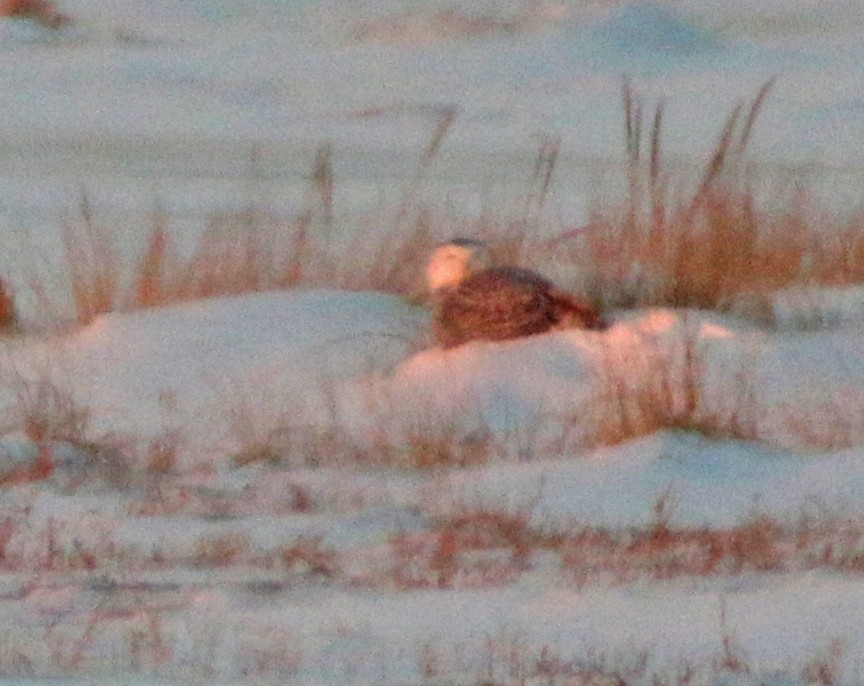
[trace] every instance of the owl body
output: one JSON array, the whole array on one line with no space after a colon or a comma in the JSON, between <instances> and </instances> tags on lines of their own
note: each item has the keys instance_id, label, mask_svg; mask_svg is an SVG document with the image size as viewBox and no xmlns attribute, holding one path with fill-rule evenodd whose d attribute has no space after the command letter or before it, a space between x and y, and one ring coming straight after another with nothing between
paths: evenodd
<instances>
[{"instance_id":1,"label":"owl body","mask_svg":"<svg viewBox=\"0 0 864 686\"><path fill-rule=\"evenodd\" d=\"M439 247L432 256L427 273L433 304L433 335L440 346L450 348L475 340L499 341L539 334L557 328L575 327L588 328L603 328L604 324L596 310L555 287L550 281L530 270L512 266L492 267L484 245L475 241L457 240Z\"/></svg>"}]
</instances>

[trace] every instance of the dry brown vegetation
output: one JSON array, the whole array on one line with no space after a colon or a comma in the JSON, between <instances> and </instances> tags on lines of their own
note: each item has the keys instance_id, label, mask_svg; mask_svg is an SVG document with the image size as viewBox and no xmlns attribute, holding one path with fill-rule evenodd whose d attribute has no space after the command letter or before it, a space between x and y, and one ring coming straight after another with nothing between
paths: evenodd
<instances>
[{"instance_id":1,"label":"dry brown vegetation","mask_svg":"<svg viewBox=\"0 0 864 686\"><path fill-rule=\"evenodd\" d=\"M77 316L79 322L90 322L95 316L114 310L119 286L121 266L114 237L108 228L96 222L89 199L86 194L82 194L80 207L81 213L81 222L76 224L64 224L62 236L66 263L69 273L69 282Z\"/></svg>"},{"instance_id":2,"label":"dry brown vegetation","mask_svg":"<svg viewBox=\"0 0 864 686\"><path fill-rule=\"evenodd\" d=\"M313 584L327 589L408 592L419 588L439 591L500 588L530 580L541 570L569 590L690 577L699 578L828 570L856 578L864 573L864 520L823 515L784 520L756 514L728 527L676 525L674 494L671 488L658 499L646 523L622 527L591 526L577 521L552 525L535 516L538 499L519 507L479 506L439 501L443 488L433 487L417 508L423 527L391 534L384 545L366 549L333 547L321 533L298 534L293 540L265 542L251 536L239 521L245 516L303 513L334 507L295 484L293 497L285 498L298 474L292 468L255 464L262 478L241 489L228 485L220 489L208 478L196 488L172 478L158 496L137 484L128 516L206 518L212 528L198 539L146 546L114 541L110 521L80 541L81 529L73 524L30 516L24 504L0 520L0 570L29 579L20 592L85 580L87 592L98 596L98 603L46 626L44 640L54 651L49 662L68 677L101 669L101 646L108 635L129 636L111 643L117 663L136 669L177 664L171 649L177 617L189 612L190 600L201 587L173 581L162 588L137 579L165 578L157 573L188 567L208 574L225 588L264 595ZM551 648L530 644L507 632L491 635L482 647L483 660L470 662L471 679L458 683L499 684L547 683L552 684L687 684L721 674L759 675L759 664L749 660L722 614L715 658L700 663L662 664L663 673L653 674L648 654L600 656L582 652L560 656ZM817 641L812 655L801 656L801 664L783 666L811 683L835 684L843 664L843 645L833 641L823 649ZM445 643L430 641L417 656L417 668L428 684L451 683L458 657ZM254 669L284 677L281 648L295 658L302 645L261 644L269 659ZM278 511L255 490L278 479L283 509ZM366 552L376 560L371 565L356 565ZM433 466L459 471L458 461Z\"/></svg>"},{"instance_id":3,"label":"dry brown vegetation","mask_svg":"<svg viewBox=\"0 0 864 686\"><path fill-rule=\"evenodd\" d=\"M584 526L575 521L571 527L549 529L532 522L530 509L511 511L488 509L460 509L438 519L431 531L394 535L390 540L393 562L385 577L365 579L366 585L403 588L485 588L509 584L532 568L537 555L546 551L558 557L562 577L580 588L587 585L618 585L647 580L664 580L679 577L733 576L749 572L775 573L830 569L854 575L864 573L864 524L860 520L802 517L796 521L782 522L766 515L755 515L730 527L680 526L672 524L669 494L658 499L652 520L647 525L619 528Z\"/></svg>"},{"instance_id":4,"label":"dry brown vegetation","mask_svg":"<svg viewBox=\"0 0 864 686\"><path fill-rule=\"evenodd\" d=\"M454 234L479 237L489 241L501 262L529 262L539 269L552 258L567 284L601 305L630 306L662 305L725 309L742 296L763 294L795 284L838 285L864 282L864 217L834 217L799 190L771 204L782 209L766 210L756 200L748 149L759 114L774 84L772 79L749 103L739 103L732 111L695 186L674 172L662 154L664 104L658 103L648 126L645 107L627 81L623 89L628 191L621 204L595 209L586 225L561 230L550 240L541 228L560 151L560 141L549 137L539 148L518 215L505 220L487 215L455 223L422 203L420 190L458 113L453 109L442 109L414 173L405 181L401 200L390 217L362 217L354 229L335 225L333 206L336 183L330 145L320 145L312 165L306 205L293 218L278 217L252 203L242 212L212 218L190 254L182 254L172 239L169 218L156 211L141 254L134 260L130 284L120 277L131 270L120 257L112 229L97 222L86 196L81 201L80 220L64 226L65 261L78 322L86 323L101 312L157 306L189 299L306 286L380 290L416 297L422 285L417 280L431 246ZM31 284L43 301L49 289ZM49 314L62 309L42 302Z\"/></svg>"},{"instance_id":5,"label":"dry brown vegetation","mask_svg":"<svg viewBox=\"0 0 864 686\"><path fill-rule=\"evenodd\" d=\"M183 301L305 286L388 291L409 294L416 291L416 276L434 240L423 216L407 200L422 181L423 173L434 157L451 119L447 118L435 133L417 173L406 190L406 198L390 225L371 242L366 235L335 237L333 233L332 202L334 180L329 146L322 146L316 156L310 184L308 207L292 218L278 217L251 204L243 212L213 217L188 255L181 252L172 239L168 218L156 210L140 255L129 265L124 264L113 228L96 220L87 194L82 195L79 220L63 225L63 259L76 320L83 325L110 311L156 307ZM57 291L34 278L29 284L45 314L54 319L64 308L50 294ZM131 271L131 281L123 277Z\"/></svg>"},{"instance_id":6,"label":"dry brown vegetation","mask_svg":"<svg viewBox=\"0 0 864 686\"><path fill-rule=\"evenodd\" d=\"M79 445L86 443L86 433L91 417L90 409L68 390L69 384L54 378L55 373L45 370L35 378L29 378L15 370L2 383L13 391L14 400L0 412L0 428L6 432L20 430L37 446L51 441L63 441Z\"/></svg>"},{"instance_id":7,"label":"dry brown vegetation","mask_svg":"<svg viewBox=\"0 0 864 686\"><path fill-rule=\"evenodd\" d=\"M755 396L755 379L754 362L745 363L734 375L734 383L728 384L722 408L716 401L706 397L705 359L699 344L699 318L686 311L679 314L680 337L673 346L663 344L656 338L646 337L640 340L639 350L622 353L622 344L616 340L600 342L601 360L599 367L600 391L597 396L594 423L586 442L590 445L612 445L667 429L694 431L706 436L751 440L760 439L759 424L760 404ZM830 450L855 445L854 432L839 421L844 415L819 412L819 422L815 416L803 418L799 426L789 427L804 445ZM621 362L622 355L639 366L638 377L631 367ZM815 433L814 425L819 425L819 436ZM790 409L790 424L794 414Z\"/></svg>"},{"instance_id":8,"label":"dry brown vegetation","mask_svg":"<svg viewBox=\"0 0 864 686\"><path fill-rule=\"evenodd\" d=\"M15 328L17 324L17 315L15 305L14 295L7 281L0 277L0 331L9 331Z\"/></svg>"},{"instance_id":9,"label":"dry brown vegetation","mask_svg":"<svg viewBox=\"0 0 864 686\"><path fill-rule=\"evenodd\" d=\"M682 659L674 664L663 667L658 666L650 650L633 650L611 656L583 649L576 656L564 657L548 645L532 645L525 637L513 632L501 632L487 636L478 650L484 665L467 684L474 686L524 686L528 684L542 684L546 686L686 686L691 684L738 683L803 683L830 686L840 683L846 652L843 642L835 638L823 650L815 649L812 655L802 657L802 664L771 674L763 673L756 661L750 659L737 644L735 635L722 626L721 642L713 659L695 660ZM422 677L424 686L433 686L456 683L447 676L459 662L457 647L431 642L423 645L416 659L418 671Z\"/></svg>"},{"instance_id":10,"label":"dry brown vegetation","mask_svg":"<svg viewBox=\"0 0 864 686\"><path fill-rule=\"evenodd\" d=\"M683 306L722 309L741 294L762 293L797 284L846 284L864 281L864 225L860 216L838 219L812 205L800 188L783 199L781 211L761 209L755 198L748 148L758 116L774 84L773 79L765 84L750 104L739 103L731 112L694 190L670 173L662 156L663 102L657 104L647 137L644 106L625 80L623 93L628 170L628 196L619 208L597 210L586 225L563 233L552 242L556 250L568 250L574 262L589 270L594 286L604 299L624 304Z\"/></svg>"}]
</instances>

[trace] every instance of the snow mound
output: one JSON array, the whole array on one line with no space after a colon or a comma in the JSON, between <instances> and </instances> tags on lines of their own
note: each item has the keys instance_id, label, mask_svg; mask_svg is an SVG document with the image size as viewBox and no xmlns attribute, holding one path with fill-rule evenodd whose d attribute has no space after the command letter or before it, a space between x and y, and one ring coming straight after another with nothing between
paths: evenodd
<instances>
[{"instance_id":1,"label":"snow mound","mask_svg":"<svg viewBox=\"0 0 864 686\"><path fill-rule=\"evenodd\" d=\"M394 296L320 290L268 293L195 302L153 310L105 315L70 335L39 340L10 341L0 371L19 390L43 381L62 389L87 408L94 430L152 436L174 426L193 436L222 441L228 407L239 397L247 395L282 410L316 406L335 379L382 372L402 360L417 335L424 331L425 313ZM294 422L286 413L284 422Z\"/></svg>"},{"instance_id":2,"label":"snow mound","mask_svg":"<svg viewBox=\"0 0 864 686\"><path fill-rule=\"evenodd\" d=\"M385 424L404 437L423 428L432 434L470 437L482 431L520 437L540 450L582 450L593 445L614 442L665 428L683 428L743 439L761 439L792 447L844 448L864 441L864 431L855 417L864 407L864 353L859 326L794 333L770 333L732 318L703 312L659 310L628 313L606 332L571 330L500 343L475 342L453 350L429 349L406 360L389 377L359 384L356 379L340 394L343 420L373 436Z\"/></svg>"},{"instance_id":3,"label":"snow mound","mask_svg":"<svg viewBox=\"0 0 864 686\"><path fill-rule=\"evenodd\" d=\"M58 340L10 342L3 372L23 385L46 376L87 407L93 430L156 436L179 429L199 452L220 455L243 449L268 432L301 429L340 430L350 442L368 447L420 436L458 442L485 436L503 440L518 457L572 453L669 428L742 439L763 439L788 447L838 449L864 442L860 416L864 403L864 352L860 322L850 320L837 328L771 333L733 318L703 312L656 309L622 314L607 332L570 330L499 343L477 342L447 351L428 346L428 314L392 295L313 290L213 300L151 311L103 316L86 328Z\"/></svg>"}]
</instances>

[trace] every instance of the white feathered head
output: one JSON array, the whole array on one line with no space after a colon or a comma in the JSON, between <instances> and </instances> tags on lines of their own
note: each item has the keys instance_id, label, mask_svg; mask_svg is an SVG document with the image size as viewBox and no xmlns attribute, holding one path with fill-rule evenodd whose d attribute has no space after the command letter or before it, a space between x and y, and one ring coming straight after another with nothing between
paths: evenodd
<instances>
[{"instance_id":1,"label":"white feathered head","mask_svg":"<svg viewBox=\"0 0 864 686\"><path fill-rule=\"evenodd\" d=\"M491 251L483 242L469 239L458 238L438 246L431 255L426 268L426 277L429 290L433 293L439 289L456 286L473 273L487 268L492 265Z\"/></svg>"}]
</instances>

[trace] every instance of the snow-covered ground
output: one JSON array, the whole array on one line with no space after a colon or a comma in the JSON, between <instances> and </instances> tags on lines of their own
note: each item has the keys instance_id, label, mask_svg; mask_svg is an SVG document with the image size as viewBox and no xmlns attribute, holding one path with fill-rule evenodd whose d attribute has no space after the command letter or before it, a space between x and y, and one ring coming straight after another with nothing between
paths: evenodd
<instances>
[{"instance_id":1,"label":"snow-covered ground","mask_svg":"<svg viewBox=\"0 0 864 686\"><path fill-rule=\"evenodd\" d=\"M566 331L502 344L475 344L445 352L430 346L425 308L382 293L300 290L194 302L156 310L110 314L60 334L0 338L0 683L61 683L533 684L852 684L864 682L864 296L859 288L786 291L771 297L771 328L737 316L662 309L614 312L607 332ZM563 148L548 209L553 220L579 225L594 198L615 198L621 183L621 73L630 74L640 94L666 98L664 150L681 168L703 161L732 105L780 74L755 131L753 154L767 178L802 181L833 210L860 202L864 9L859 2L754 2L348 1L68 0L60 6L78 21L58 32L0 19L0 273L23 291L34 267L57 259L61 224L78 220L82 187L99 217L131 245L140 243L155 207L165 212L180 240L191 242L210 217L256 203L284 217L303 209L316 147L333 143L336 227L369 226L356 218L399 201L443 112L458 113L419 190L427 206L462 216L509 211L524 189L542 136L560 136Z\"/></svg>"},{"instance_id":2,"label":"snow-covered ground","mask_svg":"<svg viewBox=\"0 0 864 686\"><path fill-rule=\"evenodd\" d=\"M10 423L37 404L22 389L47 386L75 396L55 412L76 402L90 411L80 440L50 442L56 469L48 479L15 481L7 477L35 459L36 447L14 431L5 439L0 614L3 618L2 673L7 676L149 675L167 680L284 683L514 683L549 668L563 683L575 673L622 674L629 684L676 678L688 666L704 683L734 678L736 683L800 683L821 659L847 684L863 678L859 555L864 545L864 462L860 443L864 357L861 320L810 333L771 332L705 313L660 310L624 313L607 332L561 332L508 343L415 352L426 336L426 313L389 295L309 291L221 299L131 314L111 314L61 338L9 340L3 356ZM616 564L614 539L598 550L581 549L587 531L636 538L660 523L673 532L755 530L727 552L742 568L690 569L700 550L663 548L647 563L626 542ZM645 409L636 399L664 374L669 391L650 391L655 402L676 401L691 383L704 390L681 424L615 446L591 448L621 416ZM423 467L426 453L444 445L475 458ZM702 417L714 417L715 439L693 429ZM745 423L760 441L731 438ZM681 556L682 570L670 572L662 556ZM627 375L622 388L608 374Z\"/></svg>"}]
</instances>

